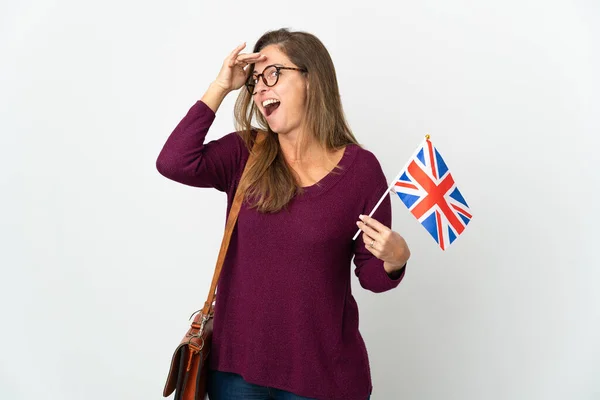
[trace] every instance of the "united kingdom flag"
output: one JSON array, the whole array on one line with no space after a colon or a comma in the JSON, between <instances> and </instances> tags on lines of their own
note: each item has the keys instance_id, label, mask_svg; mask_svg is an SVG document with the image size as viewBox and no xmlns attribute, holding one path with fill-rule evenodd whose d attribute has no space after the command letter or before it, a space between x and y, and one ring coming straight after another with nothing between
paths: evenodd
<instances>
[{"instance_id":1,"label":"united kingdom flag","mask_svg":"<svg viewBox=\"0 0 600 400\"><path fill-rule=\"evenodd\" d=\"M399 177L394 184L394 190L409 210L431 235L443 250L453 243L463 231L472 218L470 210L463 196L457 187L451 174L445 162L428 137L417 149L414 156L410 159L406 167L400 172Z\"/></svg>"}]
</instances>

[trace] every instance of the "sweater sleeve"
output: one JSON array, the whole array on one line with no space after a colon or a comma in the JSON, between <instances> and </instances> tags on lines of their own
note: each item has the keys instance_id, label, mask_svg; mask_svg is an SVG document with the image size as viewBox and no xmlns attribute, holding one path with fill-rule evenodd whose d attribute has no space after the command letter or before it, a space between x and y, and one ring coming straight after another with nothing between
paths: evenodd
<instances>
[{"instance_id":1,"label":"sweater sleeve","mask_svg":"<svg viewBox=\"0 0 600 400\"><path fill-rule=\"evenodd\" d=\"M160 174L167 178L186 185L198 187L212 187L222 191L227 191L235 178L240 166L244 154L245 146L238 134L234 132L223 137L205 144L205 138L215 118L215 114L203 101L197 101L179 123L166 141L156 161L156 167Z\"/></svg>"},{"instance_id":2,"label":"sweater sleeve","mask_svg":"<svg viewBox=\"0 0 600 400\"><path fill-rule=\"evenodd\" d=\"M373 292L378 293L387 291L397 287L404 277L406 266L396 273L392 277L384 270L384 262L376 257L366 249L362 231L354 243L354 255L355 273L362 287ZM370 191L361 213L368 216L383 194L387 189L387 184L385 176L379 165L377 165L378 169L374 169L377 176L373 176L374 184L370 186ZM391 228L392 224L391 199L388 193L372 217L386 226Z\"/></svg>"}]
</instances>

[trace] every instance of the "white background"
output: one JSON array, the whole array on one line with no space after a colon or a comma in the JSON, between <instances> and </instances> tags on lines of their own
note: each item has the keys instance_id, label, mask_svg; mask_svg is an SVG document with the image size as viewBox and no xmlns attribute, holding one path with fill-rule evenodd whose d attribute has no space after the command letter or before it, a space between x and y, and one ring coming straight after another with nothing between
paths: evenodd
<instances>
[{"instance_id":1,"label":"white background","mask_svg":"<svg viewBox=\"0 0 600 400\"><path fill-rule=\"evenodd\" d=\"M600 264L598 254L598 144L600 95L600 7L598 1L383 1L353 2L297 1L77 1L3 1L0 7L0 266L0 399L160 399L171 355L188 326L187 317L204 303L224 225L225 196L217 191L187 187L165 179L155 170L155 159L171 131L216 76L225 56L243 40L251 47L263 32L281 27L310 31L323 40L335 61L346 114L359 141L376 154L391 180L428 132L441 152L475 216L463 235L444 253L397 198L393 198L394 229L405 236L413 252L404 282L395 290L377 295L362 289L353 276L353 289L361 310L361 327L371 359L375 399L600 400ZM233 93L220 108L208 140L233 131Z\"/></svg>"}]
</instances>

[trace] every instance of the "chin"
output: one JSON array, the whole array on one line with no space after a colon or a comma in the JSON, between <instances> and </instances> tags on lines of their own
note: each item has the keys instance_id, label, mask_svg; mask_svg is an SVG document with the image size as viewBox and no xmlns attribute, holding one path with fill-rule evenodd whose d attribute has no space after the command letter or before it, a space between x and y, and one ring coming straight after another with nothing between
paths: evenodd
<instances>
[{"instance_id":1,"label":"chin","mask_svg":"<svg viewBox=\"0 0 600 400\"><path fill-rule=\"evenodd\" d=\"M281 131L283 130L275 126L269 125L272 132L273 131L275 133L280 134L284 134L285 132Z\"/></svg>"},{"instance_id":2,"label":"chin","mask_svg":"<svg viewBox=\"0 0 600 400\"><path fill-rule=\"evenodd\" d=\"M285 131L285 127L284 127L280 124L279 124L275 121L270 121L272 122L267 122L271 130L276 133L281 133Z\"/></svg>"}]
</instances>

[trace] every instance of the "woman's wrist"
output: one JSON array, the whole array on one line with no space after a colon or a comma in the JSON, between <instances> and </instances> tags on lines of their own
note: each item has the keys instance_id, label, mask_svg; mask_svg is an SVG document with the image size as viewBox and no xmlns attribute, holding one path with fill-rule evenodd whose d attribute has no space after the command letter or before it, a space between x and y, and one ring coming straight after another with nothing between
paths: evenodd
<instances>
[{"instance_id":1,"label":"woman's wrist","mask_svg":"<svg viewBox=\"0 0 600 400\"><path fill-rule=\"evenodd\" d=\"M389 274L392 274L397 272L401 270L406 266L407 262L405 262L401 264L393 264L386 262L384 262L384 267L385 271Z\"/></svg>"},{"instance_id":2,"label":"woman's wrist","mask_svg":"<svg viewBox=\"0 0 600 400\"><path fill-rule=\"evenodd\" d=\"M201 101L203 102L216 113L222 102L229 92L229 91L221 86L217 83L213 81L203 96L202 95Z\"/></svg>"},{"instance_id":3,"label":"woman's wrist","mask_svg":"<svg viewBox=\"0 0 600 400\"><path fill-rule=\"evenodd\" d=\"M401 266L388 266L387 269L384 262L384 267L389 278L395 280L400 279L404 273L404 269L407 263L405 263Z\"/></svg>"}]
</instances>

